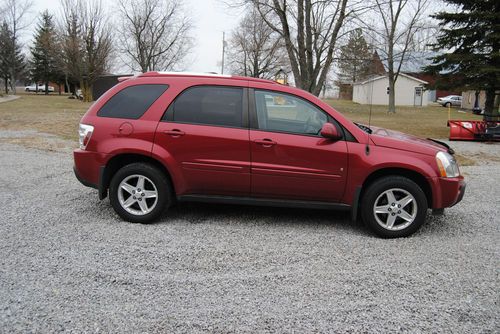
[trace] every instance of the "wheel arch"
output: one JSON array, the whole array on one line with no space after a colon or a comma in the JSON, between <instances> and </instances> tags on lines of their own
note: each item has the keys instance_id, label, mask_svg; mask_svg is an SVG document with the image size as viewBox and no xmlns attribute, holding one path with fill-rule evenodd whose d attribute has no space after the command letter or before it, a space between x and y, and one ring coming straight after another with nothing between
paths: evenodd
<instances>
[{"instance_id":1,"label":"wheel arch","mask_svg":"<svg viewBox=\"0 0 500 334\"><path fill-rule=\"evenodd\" d=\"M385 168L379 169L373 172L367 177L363 183L360 196L362 196L364 191L369 187L369 185L379 178L387 176L402 176L407 178L415 182L422 189L426 196L429 205L432 205L432 190L431 186L426 177L419 173L413 170L402 168L394 168Z\"/></svg>"},{"instance_id":2,"label":"wheel arch","mask_svg":"<svg viewBox=\"0 0 500 334\"><path fill-rule=\"evenodd\" d=\"M174 184L170 173L168 169L159 161L154 158L142 154L132 153L123 153L112 157L106 164L107 165L101 167L100 177L99 184L99 198L102 199L107 196L109 186L112 178L115 173L121 168L129 164L138 162L147 163L153 165L162 171L165 176L168 180L175 194Z\"/></svg>"}]
</instances>

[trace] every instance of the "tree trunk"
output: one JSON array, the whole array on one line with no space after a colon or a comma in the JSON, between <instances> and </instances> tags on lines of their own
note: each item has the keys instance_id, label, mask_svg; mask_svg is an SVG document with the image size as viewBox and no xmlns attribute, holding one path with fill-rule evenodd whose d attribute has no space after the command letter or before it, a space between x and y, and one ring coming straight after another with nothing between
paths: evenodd
<instances>
[{"instance_id":1,"label":"tree trunk","mask_svg":"<svg viewBox=\"0 0 500 334\"><path fill-rule=\"evenodd\" d=\"M395 79L394 74L389 74L388 78L389 84L389 91L388 108L388 112L390 113L394 113L396 112L395 103Z\"/></svg>"},{"instance_id":2,"label":"tree trunk","mask_svg":"<svg viewBox=\"0 0 500 334\"><path fill-rule=\"evenodd\" d=\"M48 95L49 93L49 87L48 89L49 83L47 79L45 82L45 95Z\"/></svg>"},{"instance_id":3,"label":"tree trunk","mask_svg":"<svg viewBox=\"0 0 500 334\"><path fill-rule=\"evenodd\" d=\"M6 78L4 79L5 87L5 92L7 96L8 93L8 85L9 87L8 83L8 79Z\"/></svg>"},{"instance_id":4,"label":"tree trunk","mask_svg":"<svg viewBox=\"0 0 500 334\"><path fill-rule=\"evenodd\" d=\"M92 102L93 99L92 94L92 84L90 84L87 80L83 80L81 83L81 87L83 98L83 102Z\"/></svg>"}]
</instances>

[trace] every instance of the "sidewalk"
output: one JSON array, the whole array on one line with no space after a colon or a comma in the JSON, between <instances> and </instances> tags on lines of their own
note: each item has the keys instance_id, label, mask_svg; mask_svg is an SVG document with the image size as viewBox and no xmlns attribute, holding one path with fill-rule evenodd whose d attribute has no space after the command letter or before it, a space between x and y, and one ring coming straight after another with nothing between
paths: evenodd
<instances>
[{"instance_id":1,"label":"sidewalk","mask_svg":"<svg viewBox=\"0 0 500 334\"><path fill-rule=\"evenodd\" d=\"M20 98L20 96L14 95L5 95L7 96L0 97L0 103L5 102L7 102L15 100L19 98Z\"/></svg>"}]
</instances>

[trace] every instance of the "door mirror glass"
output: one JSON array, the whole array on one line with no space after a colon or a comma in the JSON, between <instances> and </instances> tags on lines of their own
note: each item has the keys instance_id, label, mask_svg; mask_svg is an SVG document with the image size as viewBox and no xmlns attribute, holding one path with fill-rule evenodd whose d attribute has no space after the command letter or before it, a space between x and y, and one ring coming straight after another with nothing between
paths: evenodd
<instances>
[{"instance_id":1,"label":"door mirror glass","mask_svg":"<svg viewBox=\"0 0 500 334\"><path fill-rule=\"evenodd\" d=\"M333 124L329 123L325 123L322 127L320 133L322 137L334 140L338 140L342 137L335 126Z\"/></svg>"}]
</instances>

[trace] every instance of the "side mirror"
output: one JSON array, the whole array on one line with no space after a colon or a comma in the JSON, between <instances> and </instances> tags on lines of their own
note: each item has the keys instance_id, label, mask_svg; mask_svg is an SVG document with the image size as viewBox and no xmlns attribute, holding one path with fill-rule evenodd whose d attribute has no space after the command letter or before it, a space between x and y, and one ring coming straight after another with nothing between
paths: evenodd
<instances>
[{"instance_id":1,"label":"side mirror","mask_svg":"<svg viewBox=\"0 0 500 334\"><path fill-rule=\"evenodd\" d=\"M333 124L329 123L325 123L322 127L320 133L322 137L333 140L338 140L342 138L337 129Z\"/></svg>"}]
</instances>

